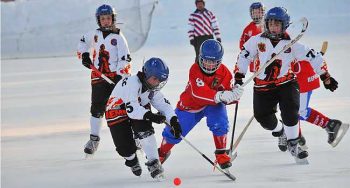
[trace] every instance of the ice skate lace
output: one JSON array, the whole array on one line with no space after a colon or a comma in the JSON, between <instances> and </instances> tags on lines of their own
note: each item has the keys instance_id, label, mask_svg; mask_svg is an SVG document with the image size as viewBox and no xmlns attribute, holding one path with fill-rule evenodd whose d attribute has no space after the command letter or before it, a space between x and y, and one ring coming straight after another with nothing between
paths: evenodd
<instances>
[{"instance_id":1,"label":"ice skate lace","mask_svg":"<svg viewBox=\"0 0 350 188\"><path fill-rule=\"evenodd\" d=\"M97 141L89 140L85 147L93 151L96 151L99 143L99 141Z\"/></svg>"},{"instance_id":2,"label":"ice skate lace","mask_svg":"<svg viewBox=\"0 0 350 188\"><path fill-rule=\"evenodd\" d=\"M283 146L281 145L286 146L287 144L287 139L285 134L283 132L283 135L279 137L278 138L278 145Z\"/></svg>"}]
</instances>

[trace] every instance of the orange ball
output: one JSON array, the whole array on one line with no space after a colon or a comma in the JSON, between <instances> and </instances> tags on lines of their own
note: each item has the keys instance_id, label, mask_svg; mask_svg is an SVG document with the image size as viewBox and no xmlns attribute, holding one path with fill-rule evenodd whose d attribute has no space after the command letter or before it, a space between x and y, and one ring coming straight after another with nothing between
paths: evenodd
<instances>
[{"instance_id":1,"label":"orange ball","mask_svg":"<svg viewBox=\"0 0 350 188\"><path fill-rule=\"evenodd\" d=\"M173 181L174 185L179 186L181 183L181 179L177 177L176 178L175 177Z\"/></svg>"}]
</instances>

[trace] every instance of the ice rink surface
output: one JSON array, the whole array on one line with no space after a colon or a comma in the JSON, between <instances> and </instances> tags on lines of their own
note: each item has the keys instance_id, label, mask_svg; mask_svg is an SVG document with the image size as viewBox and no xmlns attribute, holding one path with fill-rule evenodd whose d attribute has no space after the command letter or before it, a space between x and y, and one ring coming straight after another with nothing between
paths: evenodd
<instances>
[{"instance_id":1,"label":"ice rink surface","mask_svg":"<svg viewBox=\"0 0 350 188\"><path fill-rule=\"evenodd\" d=\"M155 182L150 177L145 166L141 177L135 177L124 163L124 159L117 155L108 129L105 123L102 130L100 146L94 158L89 160L84 160L83 147L88 139L89 131L90 86L89 71L83 67L77 58L71 57L16 59L1 60L1 186L5 188L27 187L31 188L44 187L60 188L65 187L83 188L96 187L140 188L149 187L175 187L172 181L175 177L180 177L182 181L181 187L203 187L208 188L217 187L285 187L289 188L300 187L348 187L350 180L350 139L349 132L335 149L327 143L327 133L318 127L305 122L300 123L309 148L309 165L296 165L290 154L278 151L277 141L269 132L260 127L255 120L250 127L238 148L238 156L230 170L237 178L236 182L231 181L213 169L210 164L184 142L175 146L169 159L164 165L167 180L163 182ZM350 123L350 87L348 73L350 69L349 57L350 41L349 11L341 11L350 9L347 1L321 1L322 14L314 7L308 12L291 3L284 5L296 17L307 16L310 21L310 28L301 41L312 48L319 49L323 40L330 41L326 57L331 75L339 82L339 88L333 93L322 86L314 92L310 105L332 118L336 118ZM170 67L170 78L163 91L175 107L179 94L184 90L188 77L188 70L192 63L194 51L188 43L186 28L187 16L194 9L193 2L179 1L185 8L177 15L172 17L168 10L176 5L175 1L161 0L156 9L149 38L145 46L133 55L133 74L142 67L142 59L154 56L162 57ZM238 10L240 5L248 7L251 2L234 4L227 0L222 1L224 8L208 0L207 7L216 12L223 29L223 44L225 48L224 64L232 69L238 52L238 42L239 36L249 18L246 9ZM214 145L211 134L203 119L186 138L214 161ZM248 84L240 103L235 137L237 137L252 114L252 84ZM244 13L241 21L236 20L234 25L227 26L227 11L225 5L232 5L233 10ZM161 140L161 132L164 125L154 125L158 144ZM232 125L234 106L230 106L228 110L230 123ZM266 4L271 7L278 4L267 1ZM143 164L146 159L138 153ZM169 18L169 26L164 25Z\"/></svg>"}]
</instances>

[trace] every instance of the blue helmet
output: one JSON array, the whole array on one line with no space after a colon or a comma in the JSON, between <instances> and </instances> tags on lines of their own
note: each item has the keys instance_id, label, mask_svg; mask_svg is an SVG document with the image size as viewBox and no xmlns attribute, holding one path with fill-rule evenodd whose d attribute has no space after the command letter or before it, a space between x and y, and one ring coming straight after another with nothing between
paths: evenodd
<instances>
[{"instance_id":1,"label":"blue helmet","mask_svg":"<svg viewBox=\"0 0 350 188\"><path fill-rule=\"evenodd\" d=\"M267 12L265 16L265 27L268 34L271 38L277 38L284 33L289 26L290 24L290 17L288 14L287 9L286 9L283 7L274 7ZM271 34L270 30L269 32L268 21L270 20L274 20L281 21L282 23L282 33L281 33L277 35Z\"/></svg>"},{"instance_id":2,"label":"blue helmet","mask_svg":"<svg viewBox=\"0 0 350 188\"><path fill-rule=\"evenodd\" d=\"M255 23L261 23L261 22L263 19L265 13L265 9L264 5L260 2L255 2L253 3L252 3L249 9L250 11L250 15L252 19L254 22ZM253 10L255 9L260 9L261 11L261 15L253 15Z\"/></svg>"},{"instance_id":3,"label":"blue helmet","mask_svg":"<svg viewBox=\"0 0 350 188\"><path fill-rule=\"evenodd\" d=\"M100 18L101 15L112 15L112 25L114 25L116 21L116 16L117 14L114 8L113 8L109 5L104 4L102 5L96 9L95 18L96 16L96 21L99 27L102 29L108 30L110 28L103 28L101 27Z\"/></svg>"},{"instance_id":4,"label":"blue helmet","mask_svg":"<svg viewBox=\"0 0 350 188\"><path fill-rule=\"evenodd\" d=\"M207 73L208 74L213 74L218 69L221 64L224 52L224 50L220 42L216 40L212 39L207 39L209 40L204 41L201 46L200 48L199 59L199 65L203 72Z\"/></svg>"},{"instance_id":5,"label":"blue helmet","mask_svg":"<svg viewBox=\"0 0 350 188\"><path fill-rule=\"evenodd\" d=\"M161 58L152 57L144 63L142 70L145 76L144 80L144 84L146 85L148 89L153 90L160 90L167 82L169 74L169 69L168 67L163 60L159 59ZM156 77L160 82L157 86L153 86L148 83L147 80L152 76Z\"/></svg>"}]
</instances>

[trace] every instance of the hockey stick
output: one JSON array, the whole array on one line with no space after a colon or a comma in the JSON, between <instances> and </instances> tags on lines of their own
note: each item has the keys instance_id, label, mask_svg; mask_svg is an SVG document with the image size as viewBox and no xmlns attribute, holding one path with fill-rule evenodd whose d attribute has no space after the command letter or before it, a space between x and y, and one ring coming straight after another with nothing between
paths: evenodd
<instances>
[{"instance_id":1,"label":"hockey stick","mask_svg":"<svg viewBox=\"0 0 350 188\"><path fill-rule=\"evenodd\" d=\"M325 55L326 52L328 47L328 41L323 41L320 53L323 55Z\"/></svg>"},{"instance_id":2,"label":"hockey stick","mask_svg":"<svg viewBox=\"0 0 350 188\"><path fill-rule=\"evenodd\" d=\"M233 143L235 130L237 117L238 107L238 103L237 101L235 108L234 120L233 124L233 128L231 138L229 153L229 157L230 155L232 159L232 155Z\"/></svg>"},{"instance_id":3,"label":"hockey stick","mask_svg":"<svg viewBox=\"0 0 350 188\"><path fill-rule=\"evenodd\" d=\"M90 68L94 71L98 74L98 75L104 79L110 84L115 85L115 83L110 79L102 73L92 64L91 63Z\"/></svg>"},{"instance_id":4,"label":"hockey stick","mask_svg":"<svg viewBox=\"0 0 350 188\"><path fill-rule=\"evenodd\" d=\"M229 172L227 172L223 170L219 167L211 160L204 154L192 144L184 137L181 135L180 134L180 138L183 140L191 147L196 151L204 158L216 168L222 173L232 180L233 181L237 180L236 179L236 177L234 175ZM168 122L164 122L167 126L171 127L169 123Z\"/></svg>"},{"instance_id":5,"label":"hockey stick","mask_svg":"<svg viewBox=\"0 0 350 188\"><path fill-rule=\"evenodd\" d=\"M190 146L195 150L204 158L215 167L222 173L232 180L233 181L237 180L236 179L236 177L232 174L229 172L223 170L216 164L211 160L204 154L193 145L184 137L181 134L181 139L183 140Z\"/></svg>"},{"instance_id":6,"label":"hockey stick","mask_svg":"<svg viewBox=\"0 0 350 188\"><path fill-rule=\"evenodd\" d=\"M299 34L287 44L284 46L282 50L281 50L273 57L268 61L256 72L250 77L247 80L242 86L243 87L244 87L257 76L268 66L281 54L287 50L291 47L303 36L306 31L308 27L308 20L304 17L299 21L302 22L303 26L300 34Z\"/></svg>"},{"instance_id":7,"label":"hockey stick","mask_svg":"<svg viewBox=\"0 0 350 188\"><path fill-rule=\"evenodd\" d=\"M245 127L244 128L234 144L231 151L230 150L231 157L231 161L235 160L235 159L237 156L237 152L236 150L239 144L246 132L249 127L254 119L254 116L252 116L249 120ZM233 150L234 152L235 151L235 152L233 154Z\"/></svg>"}]
</instances>

